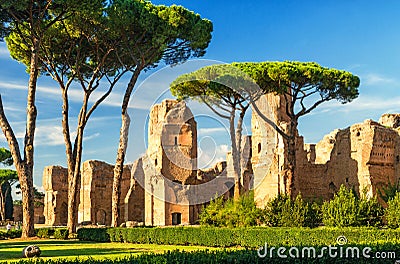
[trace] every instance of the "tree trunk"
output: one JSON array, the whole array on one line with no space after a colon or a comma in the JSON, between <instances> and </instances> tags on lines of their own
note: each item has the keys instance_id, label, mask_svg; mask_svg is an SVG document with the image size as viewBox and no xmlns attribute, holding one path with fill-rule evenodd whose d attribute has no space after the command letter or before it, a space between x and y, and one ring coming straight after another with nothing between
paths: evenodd
<instances>
[{"instance_id":1,"label":"tree trunk","mask_svg":"<svg viewBox=\"0 0 400 264\"><path fill-rule=\"evenodd\" d=\"M18 142L5 114L2 102L0 95L0 121L2 129L8 143L18 175L19 182L20 182L22 198L23 223L22 228L22 238L32 237L35 235L34 228L34 212L33 189L34 144L34 136L36 125L37 110L35 104L36 89L38 73L38 62L39 40L33 36L32 39L31 55L30 68L30 76L28 85L27 106L27 116L26 129L24 141L24 159L22 159Z\"/></svg>"},{"instance_id":2,"label":"tree trunk","mask_svg":"<svg viewBox=\"0 0 400 264\"><path fill-rule=\"evenodd\" d=\"M76 233L76 229L78 220L78 205L80 190L79 191L81 176L80 168L81 169L82 150L84 129L86 124L86 120L87 106L90 94L91 93L85 93L81 110L79 114L78 120L77 133L73 149L73 156L69 161L68 173L69 177L68 182L68 216L67 225L70 235Z\"/></svg>"},{"instance_id":3,"label":"tree trunk","mask_svg":"<svg viewBox=\"0 0 400 264\"><path fill-rule=\"evenodd\" d=\"M5 195L2 190L3 188L3 184L1 184L0 187L0 198L1 204L0 202L1 206L0 215L2 221L6 220L5 213L6 202L5 201Z\"/></svg>"},{"instance_id":4,"label":"tree trunk","mask_svg":"<svg viewBox=\"0 0 400 264\"><path fill-rule=\"evenodd\" d=\"M130 118L127 112L128 107L130 98L134 87L136 83L142 68L140 64L136 69L129 82L124 96L123 101L121 108L122 122L120 132L119 147L118 147L116 163L114 169L113 185L112 202L112 219L111 226L116 227L118 226L120 216L119 203L121 196L121 181L123 170L125 155L127 147L129 131L130 123Z\"/></svg>"},{"instance_id":5,"label":"tree trunk","mask_svg":"<svg viewBox=\"0 0 400 264\"><path fill-rule=\"evenodd\" d=\"M114 169L113 187L112 200L112 222L110 226L117 227L119 223L120 212L119 208L119 204L121 193L121 179L122 177L124 160L127 146L129 129L130 123L130 119L129 115L126 111L122 116L122 124L120 132L120 138L118 150L116 163Z\"/></svg>"},{"instance_id":6,"label":"tree trunk","mask_svg":"<svg viewBox=\"0 0 400 264\"><path fill-rule=\"evenodd\" d=\"M296 157L296 139L297 121L292 121L289 130L290 136L289 134L289 139L287 140L288 148L287 160L288 160L286 171L285 170L286 186L285 184L287 194L294 198L296 194L295 183L295 179Z\"/></svg>"},{"instance_id":7,"label":"tree trunk","mask_svg":"<svg viewBox=\"0 0 400 264\"><path fill-rule=\"evenodd\" d=\"M18 172L18 175L21 175L20 178L25 178L26 180L22 182L20 181L22 200L23 223L22 230L22 238L31 237L35 236L34 225L34 210L33 183L32 178L27 177L27 175L32 175L32 171L28 171L24 170L23 172Z\"/></svg>"},{"instance_id":8,"label":"tree trunk","mask_svg":"<svg viewBox=\"0 0 400 264\"><path fill-rule=\"evenodd\" d=\"M245 108L242 108L238 118L238 121L236 129L236 138L237 158L239 170L238 172L239 178L240 188L244 188L243 187L241 184L241 179L243 179L243 175L244 170L242 170L242 165L244 165L244 162L242 152L242 131L243 121L245 114L246 111L248 107L243 107ZM239 190L239 194L241 194L243 190Z\"/></svg>"},{"instance_id":9,"label":"tree trunk","mask_svg":"<svg viewBox=\"0 0 400 264\"><path fill-rule=\"evenodd\" d=\"M232 149L231 151L232 157L233 174L234 178L234 201L238 201L240 197L241 186L240 179L240 167L239 163L240 161L239 156L239 152L237 146L237 139L235 133L235 124L234 126L235 118L235 109L232 109L229 120L230 126L231 147Z\"/></svg>"}]
</instances>

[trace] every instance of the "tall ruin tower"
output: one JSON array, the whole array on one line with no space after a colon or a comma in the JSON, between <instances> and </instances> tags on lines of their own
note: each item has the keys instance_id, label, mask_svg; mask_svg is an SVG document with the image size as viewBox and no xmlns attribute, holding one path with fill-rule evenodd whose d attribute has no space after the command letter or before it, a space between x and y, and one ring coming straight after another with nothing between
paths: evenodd
<instances>
[{"instance_id":1,"label":"tall ruin tower","mask_svg":"<svg viewBox=\"0 0 400 264\"><path fill-rule=\"evenodd\" d=\"M188 224L193 222L193 214L190 207L189 202L184 194L184 190L183 185L189 184L195 180L197 175L197 125L192 113L185 103L174 100L165 100L151 108L148 132L148 147L146 155L143 159L143 164L145 175L145 225L152 225Z\"/></svg>"},{"instance_id":2,"label":"tall ruin tower","mask_svg":"<svg viewBox=\"0 0 400 264\"><path fill-rule=\"evenodd\" d=\"M264 207L268 200L276 196L280 193L285 193L285 187L284 170L287 152L287 145L282 136L277 132L275 128L266 122L262 117L263 116L279 126L285 132L290 119L286 114L286 104L283 96L270 93L262 96L256 103L257 111L253 106L251 123L252 135L252 155L251 162L253 167L254 179L253 185L254 187L254 197L256 204L260 207Z\"/></svg>"}]
</instances>

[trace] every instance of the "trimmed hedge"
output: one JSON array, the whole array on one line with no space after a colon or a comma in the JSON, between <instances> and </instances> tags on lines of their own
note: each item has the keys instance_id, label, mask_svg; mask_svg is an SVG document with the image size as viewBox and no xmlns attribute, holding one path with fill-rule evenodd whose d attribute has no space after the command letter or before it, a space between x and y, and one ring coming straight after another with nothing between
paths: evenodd
<instances>
[{"instance_id":1,"label":"trimmed hedge","mask_svg":"<svg viewBox=\"0 0 400 264\"><path fill-rule=\"evenodd\" d=\"M336 239L340 236L345 236L349 243L356 244L396 243L400 244L400 229L358 228L319 228L315 229L303 228L273 228L263 227L241 228L190 227L167 227L161 228L157 227L155 228L80 228L78 231L78 239L87 241L106 242L118 242L177 245L194 245L214 247L225 247L240 246L255 249L266 244L276 246L324 246L336 244Z\"/></svg>"},{"instance_id":2,"label":"trimmed hedge","mask_svg":"<svg viewBox=\"0 0 400 264\"><path fill-rule=\"evenodd\" d=\"M43 264L73 264L77 263L90 264L145 264L151 263L154 264L177 263L219 263L223 264L244 263L292 263L290 264L304 263L371 263L371 259L367 258L329 258L328 254L324 254L322 258L284 258L278 258L276 255L272 258L268 257L262 258L258 256L257 251L253 250L221 251L206 251L184 252L174 251L161 254L147 254L132 256L126 258L114 260L104 259L106 260L97 260L91 259L83 260L79 259L73 260L47 260L47 261L39 259L35 260L22 260L15 263L20 264L26 264L30 263ZM375 258L372 263L394 263L394 259L377 259ZM384 248L377 248L377 250L384 251Z\"/></svg>"},{"instance_id":3,"label":"trimmed hedge","mask_svg":"<svg viewBox=\"0 0 400 264\"><path fill-rule=\"evenodd\" d=\"M40 238L49 238L54 235L55 229L53 228L40 228L35 230L36 232L36 236Z\"/></svg>"},{"instance_id":4,"label":"trimmed hedge","mask_svg":"<svg viewBox=\"0 0 400 264\"><path fill-rule=\"evenodd\" d=\"M36 235L37 237L42 238L48 238L53 237L56 239L68 239L68 229L64 228L37 228L39 229L35 229ZM20 238L22 234L22 230L18 230L11 230L7 232L5 231L0 231L0 240L9 239Z\"/></svg>"},{"instance_id":5,"label":"trimmed hedge","mask_svg":"<svg viewBox=\"0 0 400 264\"><path fill-rule=\"evenodd\" d=\"M9 239L20 238L22 234L22 230L11 230L9 231L0 231L0 240Z\"/></svg>"}]
</instances>

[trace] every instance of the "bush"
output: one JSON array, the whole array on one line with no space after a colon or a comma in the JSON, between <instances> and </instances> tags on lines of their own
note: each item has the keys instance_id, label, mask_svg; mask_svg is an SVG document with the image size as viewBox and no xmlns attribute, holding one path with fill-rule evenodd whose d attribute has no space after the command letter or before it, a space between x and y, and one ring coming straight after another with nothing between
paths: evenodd
<instances>
[{"instance_id":1,"label":"bush","mask_svg":"<svg viewBox=\"0 0 400 264\"><path fill-rule=\"evenodd\" d=\"M108 242L110 241L110 237L108 233L106 228L81 228L77 230L77 238L82 241L87 241L104 242Z\"/></svg>"},{"instance_id":2,"label":"bush","mask_svg":"<svg viewBox=\"0 0 400 264\"><path fill-rule=\"evenodd\" d=\"M384 209L383 208L379 203L376 197L374 197L370 199L363 199L359 200L359 208L358 212L359 220L359 225L362 226L381 226L384 213Z\"/></svg>"},{"instance_id":3,"label":"bush","mask_svg":"<svg viewBox=\"0 0 400 264\"><path fill-rule=\"evenodd\" d=\"M264 220L264 211L256 207L254 200L253 192L248 193L248 194L241 196L239 200L235 201L232 199L227 200L229 201L224 202L223 197L216 198L206 207L202 211L199 217L199 221L201 225L213 226L220 227L243 227L256 226L261 224Z\"/></svg>"},{"instance_id":4,"label":"bush","mask_svg":"<svg viewBox=\"0 0 400 264\"><path fill-rule=\"evenodd\" d=\"M57 239L61 239L65 240L68 239L69 231L67 228L57 228L56 230L55 228L54 234L54 238Z\"/></svg>"},{"instance_id":5,"label":"bush","mask_svg":"<svg viewBox=\"0 0 400 264\"><path fill-rule=\"evenodd\" d=\"M343 185L342 185L337 193L331 201L323 202L322 211L323 223L327 226L341 227L352 226L376 226L381 224L383 213L383 209L375 197L370 199L359 199L354 190L348 189Z\"/></svg>"},{"instance_id":6,"label":"bush","mask_svg":"<svg viewBox=\"0 0 400 264\"><path fill-rule=\"evenodd\" d=\"M279 195L268 202L265 217L266 222L269 226L278 227L313 227L317 226L321 223L320 210L318 204L314 203L305 202L299 194L294 201L289 196L285 195Z\"/></svg>"},{"instance_id":7,"label":"bush","mask_svg":"<svg viewBox=\"0 0 400 264\"><path fill-rule=\"evenodd\" d=\"M38 228L40 229L36 229L36 236L40 238L49 238L54 235L54 230L55 232L54 228Z\"/></svg>"},{"instance_id":8,"label":"bush","mask_svg":"<svg viewBox=\"0 0 400 264\"><path fill-rule=\"evenodd\" d=\"M388 226L392 228L396 228L400 227L400 192L397 192L394 197L388 200L388 205L385 211L385 216L387 223Z\"/></svg>"},{"instance_id":9,"label":"bush","mask_svg":"<svg viewBox=\"0 0 400 264\"><path fill-rule=\"evenodd\" d=\"M391 243L396 244L400 244L400 229L355 228L348 227L344 228L288 228L278 227L274 228L268 227L225 228L211 227L169 227L159 228L82 228L78 230L78 236L86 235L85 240L92 241L96 241L100 237L104 237L108 236L108 240L104 240L101 242L118 242L144 244L185 245L197 246L224 247L240 246L245 248L256 249L267 244L274 247L285 246L296 246L301 245L324 246L336 244L336 239L340 236L345 236L350 244L358 244L362 243L367 244ZM93 237L88 236L90 233Z\"/></svg>"},{"instance_id":10,"label":"bush","mask_svg":"<svg viewBox=\"0 0 400 264\"><path fill-rule=\"evenodd\" d=\"M0 231L0 240L9 239L20 238L22 234L22 230L11 230L7 232Z\"/></svg>"}]
</instances>

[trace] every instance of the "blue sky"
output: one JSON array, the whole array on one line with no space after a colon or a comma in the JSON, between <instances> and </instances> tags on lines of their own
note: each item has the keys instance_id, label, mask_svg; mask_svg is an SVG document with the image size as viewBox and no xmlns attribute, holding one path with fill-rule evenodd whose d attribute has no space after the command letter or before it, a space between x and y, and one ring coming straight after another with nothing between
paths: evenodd
<instances>
[{"instance_id":1,"label":"blue sky","mask_svg":"<svg viewBox=\"0 0 400 264\"><path fill-rule=\"evenodd\" d=\"M234 0L228 1L169 1L159 0L152 3L169 5L174 4L182 5L211 20L214 25L213 38L205 56L199 61L193 61L174 68L158 69L142 74L132 101L130 111L132 118L130 141L127 157L128 161L133 161L145 151L146 120L150 106L164 98L170 97L167 90L170 81L180 74L217 62L283 60L314 61L324 66L351 71L361 78L360 97L346 106L335 102L326 103L310 114L300 119L299 129L306 142L317 142L326 134L336 128L343 128L370 118L376 120L385 112L400 112L400 94L399 90L400 62L400 1L347 1L343 0L329 1L292 1L288 0L246 1ZM34 184L42 186L42 172L45 165L65 165L65 151L61 129L61 98L57 84L49 78L40 77L37 96L38 116L38 125L36 139ZM112 96L95 112L87 127L84 145L84 159L98 159L111 163L115 161L120 123L120 111L119 104L128 79L123 79ZM0 90L9 120L12 124L18 137L23 135L25 122L26 90L28 76L25 72L25 67L11 59L3 42L0 46ZM211 155L220 161L228 149L229 140L226 133L226 123L212 117L204 107L191 103L194 114L198 117L201 153L205 166ZM81 94L78 89L72 92L71 116L75 118L80 106ZM4 137L0 137L0 146L7 146ZM245 126L249 127L250 113L248 113ZM204 151L212 149L210 153Z\"/></svg>"}]
</instances>

